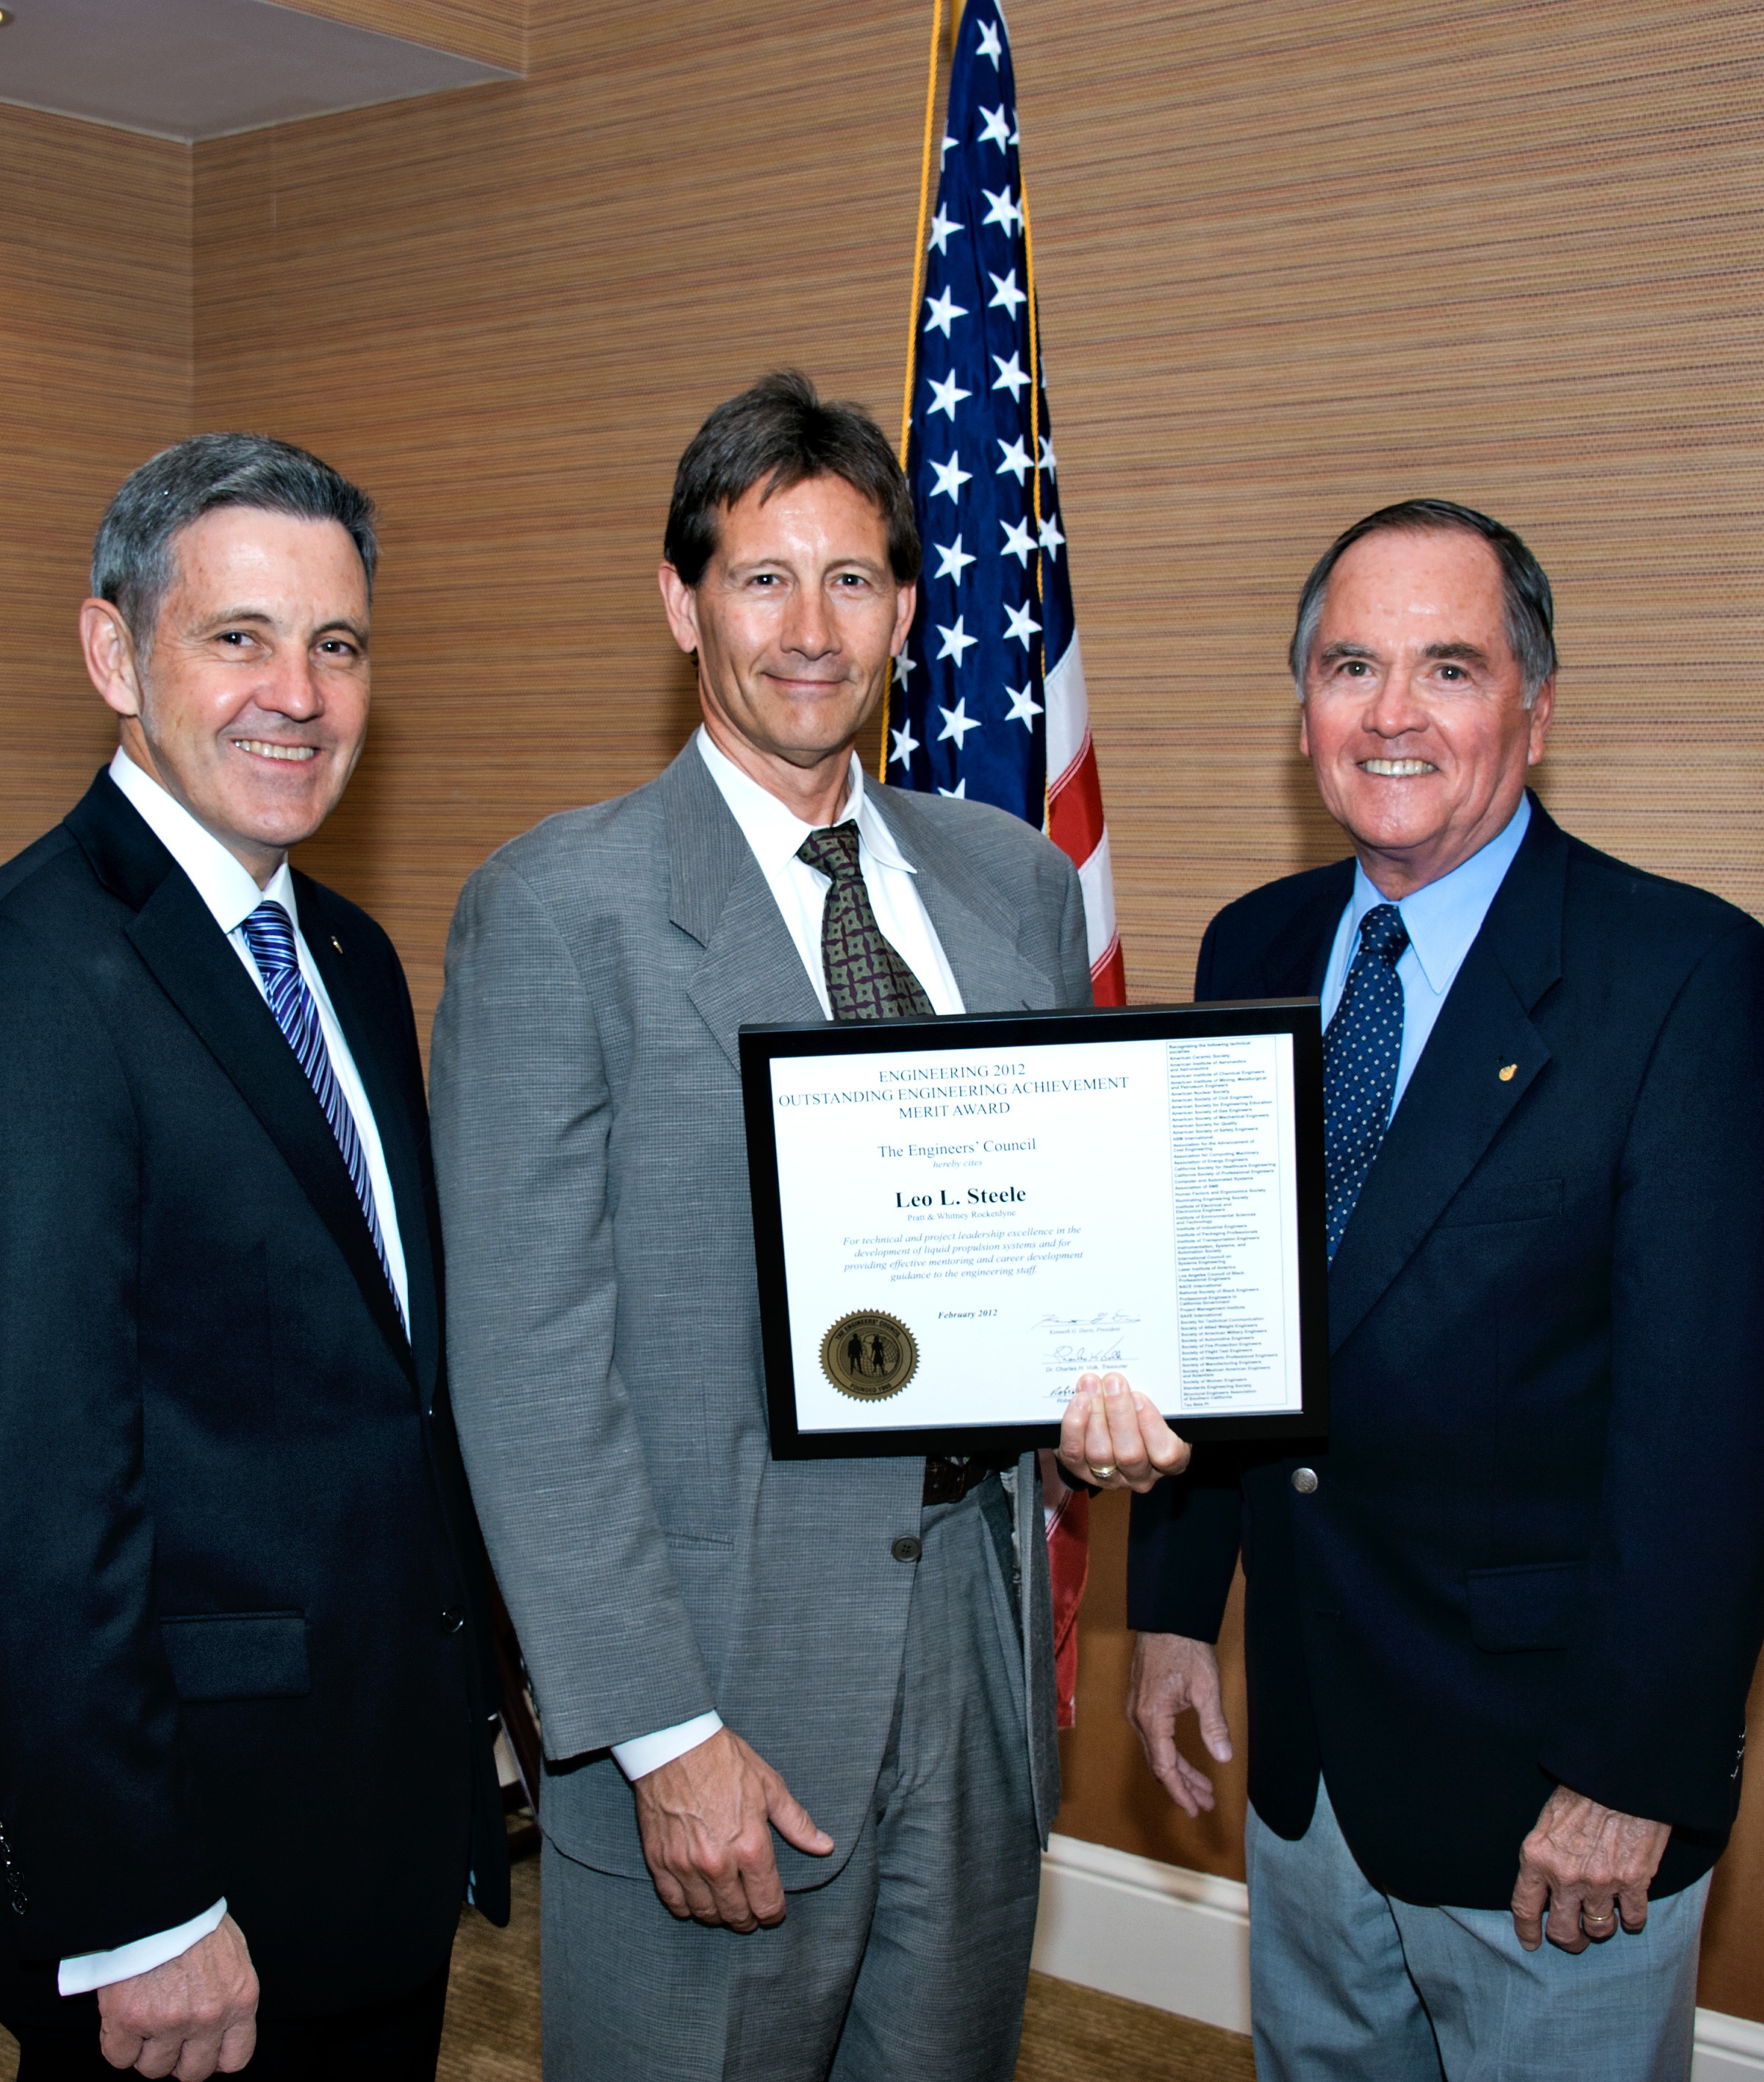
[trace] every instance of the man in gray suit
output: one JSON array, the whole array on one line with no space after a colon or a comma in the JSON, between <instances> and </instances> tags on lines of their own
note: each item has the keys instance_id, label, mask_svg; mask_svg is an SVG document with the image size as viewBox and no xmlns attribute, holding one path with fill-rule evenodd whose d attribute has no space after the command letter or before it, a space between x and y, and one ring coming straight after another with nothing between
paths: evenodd
<instances>
[{"instance_id":1,"label":"man in gray suit","mask_svg":"<svg viewBox=\"0 0 1764 2082\"><path fill-rule=\"evenodd\" d=\"M857 757L912 615L920 553L906 484L878 427L788 374L770 378L714 412L680 461L660 578L671 631L697 662L704 726L659 780L623 799L552 819L496 854L468 884L454 922L434 1047L433 1103L450 1273L450 1363L461 1432L486 1536L527 1654L551 1765L543 1793L546 2071L552 2082L1006 2081L1013 2070L1037 1903L1038 1856L1059 1798L1046 1555L1034 1456L1001 1467L901 1458L773 1464L768 1455L736 1038L743 1023L1068 1006L1090 998L1080 890L1069 862L1021 821L981 805L868 787ZM1186 1452L1119 1384L1091 1443L1147 1486Z\"/></svg>"}]
</instances>

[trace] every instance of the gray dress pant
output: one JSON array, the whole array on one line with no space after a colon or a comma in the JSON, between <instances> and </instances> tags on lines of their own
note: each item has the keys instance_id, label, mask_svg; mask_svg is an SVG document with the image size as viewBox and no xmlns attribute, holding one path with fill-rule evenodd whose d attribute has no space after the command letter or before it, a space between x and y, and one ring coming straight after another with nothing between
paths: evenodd
<instances>
[{"instance_id":1,"label":"gray dress pant","mask_svg":"<svg viewBox=\"0 0 1764 2082\"><path fill-rule=\"evenodd\" d=\"M1509 1911L1413 1905L1381 1893L1360 1872L1321 1785L1308 1832L1295 1844L1269 1830L1251 1808L1246 1832L1249 1882L1252 2012L1257 2082L1687 2082L1690 2072L1699 1942L1709 1878L1650 1904L1646 1926L1569 1954L1546 1941L1535 1953L1519 1947Z\"/></svg>"},{"instance_id":2,"label":"gray dress pant","mask_svg":"<svg viewBox=\"0 0 1764 2082\"><path fill-rule=\"evenodd\" d=\"M996 1477L960 1502L925 1508L895 1716L872 1806L849 1857L827 1885L789 1895L784 1924L746 1935L676 1920L648 1883L603 1873L544 1846L542 1961L545 2082L1011 2082L1017 2051L1038 1904L1039 1852L1031 1789L1016 1607L992 1527L1004 1500Z\"/></svg>"}]
</instances>

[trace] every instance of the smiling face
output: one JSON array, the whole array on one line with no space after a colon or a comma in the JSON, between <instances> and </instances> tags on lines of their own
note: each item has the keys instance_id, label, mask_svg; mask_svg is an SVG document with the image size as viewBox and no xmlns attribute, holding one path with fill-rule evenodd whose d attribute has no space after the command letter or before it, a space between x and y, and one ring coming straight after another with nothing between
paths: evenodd
<instances>
[{"instance_id":1,"label":"smiling face","mask_svg":"<svg viewBox=\"0 0 1764 2082\"><path fill-rule=\"evenodd\" d=\"M81 626L88 670L102 696L120 715L123 748L245 865L262 886L272 877L289 847L315 832L339 801L362 750L369 710L368 609L366 576L355 545L342 525L236 506L210 511L172 538L175 576L158 611L149 656L139 659L119 611L107 601L87 601Z\"/></svg>"},{"instance_id":2,"label":"smiling face","mask_svg":"<svg viewBox=\"0 0 1764 2082\"><path fill-rule=\"evenodd\" d=\"M1321 619L1306 671L1300 748L1311 761L1325 807L1348 832L1368 876L1392 900L1442 877L1499 834L1518 807L1529 766L1542 758L1553 701L1553 680L1525 708L1521 669L1508 639L1501 563L1489 544L1464 530L1383 531L1362 537L1344 554L1330 575Z\"/></svg>"},{"instance_id":3,"label":"smiling face","mask_svg":"<svg viewBox=\"0 0 1764 2082\"><path fill-rule=\"evenodd\" d=\"M885 518L868 498L839 477L818 477L764 498L756 485L721 515L717 548L696 588L666 564L659 575L671 627L682 649L697 652L699 692L708 735L731 760L813 824L828 821L843 801L848 752L874 715L885 687L888 663L909 630L916 588L893 577ZM807 815L831 797L826 816Z\"/></svg>"}]
</instances>

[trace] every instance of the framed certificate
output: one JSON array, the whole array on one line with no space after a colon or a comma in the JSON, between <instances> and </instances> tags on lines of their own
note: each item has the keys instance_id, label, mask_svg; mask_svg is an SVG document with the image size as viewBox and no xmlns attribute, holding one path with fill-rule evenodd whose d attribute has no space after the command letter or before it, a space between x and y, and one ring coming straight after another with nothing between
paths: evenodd
<instances>
[{"instance_id":1,"label":"framed certificate","mask_svg":"<svg viewBox=\"0 0 1764 2082\"><path fill-rule=\"evenodd\" d=\"M1316 1435L1327 1428L1327 1318L1320 1028L1315 999L741 1029L740 1046L772 1445L776 1459L1010 1451L1056 1443L1062 1411L1083 1371L1121 1369L1185 1436Z\"/></svg>"}]
</instances>

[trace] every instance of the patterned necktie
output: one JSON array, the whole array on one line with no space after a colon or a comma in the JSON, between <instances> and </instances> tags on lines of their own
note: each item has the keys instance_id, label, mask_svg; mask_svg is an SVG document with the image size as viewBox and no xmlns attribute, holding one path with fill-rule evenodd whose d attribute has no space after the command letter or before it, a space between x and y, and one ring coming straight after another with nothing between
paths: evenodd
<instances>
[{"instance_id":1,"label":"patterned necktie","mask_svg":"<svg viewBox=\"0 0 1764 2082\"><path fill-rule=\"evenodd\" d=\"M242 929L263 982L269 1006L320 1102L344 1161L402 1321L404 1313L391 1272L377 1209L368 1165L354 1119L339 1085L327 1050L316 1005L300 971L291 919L280 904L265 900L242 922Z\"/></svg>"},{"instance_id":2,"label":"patterned necktie","mask_svg":"<svg viewBox=\"0 0 1764 2082\"><path fill-rule=\"evenodd\" d=\"M831 879L823 912L822 952L828 996L836 1020L932 1016L933 1009L920 982L880 929L860 868L857 822L851 821L815 829L798 850L797 858Z\"/></svg>"},{"instance_id":3,"label":"patterned necktie","mask_svg":"<svg viewBox=\"0 0 1764 2082\"><path fill-rule=\"evenodd\" d=\"M1408 934L1396 904L1375 906L1360 921L1360 940L1339 1003L1324 1039L1326 1209L1328 1257L1332 1263L1389 1121L1400 1056L1404 1014L1404 992L1395 966L1408 943Z\"/></svg>"}]
</instances>

